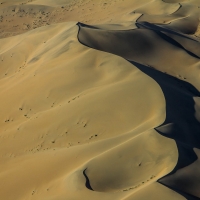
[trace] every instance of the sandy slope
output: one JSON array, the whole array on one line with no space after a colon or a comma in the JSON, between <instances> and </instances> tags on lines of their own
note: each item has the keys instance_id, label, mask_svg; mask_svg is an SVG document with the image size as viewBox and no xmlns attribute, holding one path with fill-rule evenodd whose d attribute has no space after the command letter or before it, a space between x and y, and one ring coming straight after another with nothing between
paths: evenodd
<instances>
[{"instance_id":1,"label":"sandy slope","mask_svg":"<svg viewBox=\"0 0 200 200\"><path fill-rule=\"evenodd\" d=\"M200 141L199 59L200 55L199 33L199 11L200 3L196 0L185 1L165 0L140 1L120 0L112 1L72 0L46 1L42 0L28 1L13 0L0 3L0 61L1 65L0 72L0 143L0 181L1 185L0 194L0 199L10 200L35 199L56 200L89 199L122 200L197 199L200 195L199 153Z\"/></svg>"},{"instance_id":2,"label":"sandy slope","mask_svg":"<svg viewBox=\"0 0 200 200\"><path fill-rule=\"evenodd\" d=\"M120 57L90 49L80 44L77 39L78 27L75 23L65 23L42 28L12 38L4 39L1 56L3 59L2 63L4 67L1 72L1 110L6 114L1 116L1 140L4 145L1 148L2 170L1 179L4 183L2 190L3 197L8 199L34 196L40 198L51 196L51 192L47 193L45 188L52 184L51 190L55 190L58 176L63 180L59 184L63 185L64 180L68 183L68 176L73 179L75 168L79 175L81 183L74 182L74 191L78 184L85 189L85 179L82 172L87 167L87 173L90 178L90 184L95 191L121 191L120 196L126 196L123 191L144 184L148 181L155 180L172 170L177 160L177 153L175 143L151 131L143 132L161 124L165 118L165 101L161 90L156 82L141 72L135 67ZM16 182L11 180L19 180L25 183L25 187L20 188L16 187ZM163 145L167 146L157 156L156 149L160 149ZM141 177L136 171L140 168ZM9 41L13 46L8 49ZM62 186L64 191L67 190L67 186ZM116 167L116 171L113 171L113 163ZM56 197L61 192L55 192ZM97 163L104 162L105 166ZM166 161L168 168L164 168ZM9 194L9 190L16 191ZM85 152L81 157L80 152ZM107 175L113 173L113 177ZM96 177L99 172L100 178ZM49 162L49 169L44 169L48 166ZM5 66L13 66L9 68Z\"/></svg>"}]
</instances>

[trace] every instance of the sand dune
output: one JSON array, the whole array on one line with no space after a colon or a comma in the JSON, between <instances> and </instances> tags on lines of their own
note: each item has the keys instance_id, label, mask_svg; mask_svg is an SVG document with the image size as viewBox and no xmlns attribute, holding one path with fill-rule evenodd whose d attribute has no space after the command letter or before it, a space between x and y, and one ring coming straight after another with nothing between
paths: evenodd
<instances>
[{"instance_id":1,"label":"sand dune","mask_svg":"<svg viewBox=\"0 0 200 200\"><path fill-rule=\"evenodd\" d=\"M0 2L0 61L1 65L0 72L0 139L1 143L0 150L0 181L1 185L0 199L11 200L34 199L57 200L71 199L120 200L182 200L186 199L193 200L200 198L200 166L199 162L200 136L200 100L199 67L200 49L199 14L200 2L196 0L154 0L150 1L126 0L107 1L77 0L54 0L46 1L42 0L28 1L13 0Z\"/></svg>"}]
</instances>

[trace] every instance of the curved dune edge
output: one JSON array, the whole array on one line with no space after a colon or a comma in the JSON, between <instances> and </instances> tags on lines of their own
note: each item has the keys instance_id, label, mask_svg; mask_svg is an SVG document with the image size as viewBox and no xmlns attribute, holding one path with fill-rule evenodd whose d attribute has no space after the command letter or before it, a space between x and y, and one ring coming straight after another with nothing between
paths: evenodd
<instances>
[{"instance_id":1,"label":"curved dune edge","mask_svg":"<svg viewBox=\"0 0 200 200\"><path fill-rule=\"evenodd\" d=\"M55 199L70 198L80 199L83 195L88 199L128 199L141 190L146 190L160 178L172 171L177 162L178 154L175 142L158 134L153 128L160 125L165 120L165 100L161 89L157 83L124 59L114 55L98 51L84 46L77 41L78 27L75 22L44 27L25 34L6 39L2 39L1 58L3 57L1 73L1 110L7 115L1 116L1 144L1 170L0 179L3 183L0 195L1 199L20 199L24 198ZM24 183L24 187L16 187L16 180ZM86 175L94 192L87 187ZM102 176L100 183L96 172L100 172ZM8 48L9 41L13 46ZM143 175L137 173L138 169ZM114 182L118 185L108 184ZM9 109L11 104L14 109ZM119 163L113 167L113 163ZM7 66L12 66L8 70Z\"/></svg>"},{"instance_id":2,"label":"curved dune edge","mask_svg":"<svg viewBox=\"0 0 200 200\"><path fill-rule=\"evenodd\" d=\"M160 182L186 194L190 194L197 197L200 197L198 180L200 180L198 173L194 173L194 169L198 170L199 165L193 148L200 148L200 141L199 132L200 128L199 117L199 105L198 100L200 95L199 91L200 89L198 73L200 43L198 39L185 34L191 32L186 32L178 28L179 32L169 26L161 26L145 22L141 22L141 17L137 25L139 29L131 30L112 30L98 29L94 27L79 23L79 31L78 38L81 43L89 47L118 55L128 60L135 65L139 69L152 78L160 85L165 96L166 102L166 119L162 126L155 129L161 134L175 140L178 146L179 152L179 159L176 167L173 171L173 174L160 180ZM192 70L188 73L188 67L192 66ZM181 22L183 27L187 25ZM184 108L187 103L188 109ZM191 25L196 25L190 21ZM185 11L188 11L186 5ZM177 59L168 59L171 57ZM179 10L183 11L181 7Z\"/></svg>"},{"instance_id":3,"label":"curved dune edge","mask_svg":"<svg viewBox=\"0 0 200 200\"><path fill-rule=\"evenodd\" d=\"M185 81L185 80L193 85L200 91L199 76L197 75L199 63L199 56L200 42L189 37L183 35L174 31L170 31L170 29L164 29L158 26L153 27L151 24L148 26L143 26L143 23L138 23L139 29L119 31L116 30L114 31L97 29L80 23L79 24L80 29L78 37L80 42L85 45L95 49L112 53L120 56L131 61L135 61L142 64L152 67L158 70L171 75ZM188 74L188 67L193 68ZM176 59L169 59L175 55ZM164 46L166 48L161 48Z\"/></svg>"}]
</instances>

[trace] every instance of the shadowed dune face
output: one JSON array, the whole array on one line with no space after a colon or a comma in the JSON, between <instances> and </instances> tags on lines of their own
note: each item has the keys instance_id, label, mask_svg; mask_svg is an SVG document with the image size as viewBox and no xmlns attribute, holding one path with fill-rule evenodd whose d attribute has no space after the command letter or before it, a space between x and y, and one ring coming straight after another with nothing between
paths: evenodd
<instances>
[{"instance_id":1,"label":"shadowed dune face","mask_svg":"<svg viewBox=\"0 0 200 200\"><path fill-rule=\"evenodd\" d=\"M152 78L159 84L165 96L166 104L166 121L161 125L155 129L164 136L175 140L179 151L179 157L177 165L171 174L161 179L160 182L170 187L190 194L199 198L199 187L197 183L200 177L197 172L194 176L194 168L197 170L199 167L197 158L198 154L193 151L193 147L200 148L200 127L198 103L200 86L199 83L199 56L200 44L199 39L189 35L196 33L199 22L199 11L197 5L182 4L177 12L172 14L172 17L182 16L186 15L192 11L192 15L188 18L183 18L172 22L168 25L156 25L141 21L149 18L144 15L138 19L137 26L140 29L128 30L108 30L90 26L79 23L79 32L78 37L80 42L89 47L118 55L129 60L133 65ZM153 15L150 21L153 21L154 17ZM196 176L196 178L190 178ZM190 187L187 186L189 183Z\"/></svg>"},{"instance_id":2,"label":"shadowed dune face","mask_svg":"<svg viewBox=\"0 0 200 200\"><path fill-rule=\"evenodd\" d=\"M192 147L200 148L200 137L199 133L200 127L200 123L195 116L195 102L193 97L198 95L199 97L199 92L190 84L184 81L175 78L171 76L158 71L148 67L135 62L131 62L136 66L143 72L155 80L160 86L165 96L166 104L166 118L164 123L159 127L155 129L164 134L165 136L170 137L176 140L176 141L184 143Z\"/></svg>"},{"instance_id":3,"label":"shadowed dune face","mask_svg":"<svg viewBox=\"0 0 200 200\"><path fill-rule=\"evenodd\" d=\"M199 189L200 185L199 186L200 178L199 169L200 165L199 156L200 150L198 149L194 149L195 152L198 158L197 160L188 166L183 168L179 170L174 174L173 174L161 179L160 182L166 185L168 185L181 191L184 191L197 197L200 197L200 193Z\"/></svg>"},{"instance_id":4,"label":"shadowed dune face","mask_svg":"<svg viewBox=\"0 0 200 200\"><path fill-rule=\"evenodd\" d=\"M199 167L200 167L197 160L198 153L194 152L193 148L195 147L200 148L199 143L200 145L200 123L195 116L195 102L193 96L198 93L193 86L187 83L153 69L147 67L138 63L133 62L133 64L146 74L153 78L160 86L165 96L166 102L166 119L164 123L160 126L155 129L162 135L166 137L173 138L176 142L178 149L179 154L179 158L176 166L171 175L161 178L160 182L173 188L186 192L195 196L199 197L199 187L198 182L200 177L197 172Z\"/></svg>"},{"instance_id":5,"label":"shadowed dune face","mask_svg":"<svg viewBox=\"0 0 200 200\"><path fill-rule=\"evenodd\" d=\"M186 80L192 84L198 89L200 89L199 81L199 77L197 73L199 66L199 51L195 50L191 48L187 49L187 45L186 44L190 43L195 44L196 49L200 49L200 42L193 39L180 34L173 31L166 31L166 29L159 28L159 26L154 27L152 26L145 26L144 27L142 23L142 28L134 30L118 31L111 31L95 29L91 27L80 24L79 25L80 28L78 37L80 42L90 47L100 50L109 52L123 57L129 60L132 60L138 62L174 76L183 80ZM175 39L170 37L169 33L175 35ZM174 57L177 59L170 59ZM190 73L187 73L189 69Z\"/></svg>"},{"instance_id":6,"label":"shadowed dune face","mask_svg":"<svg viewBox=\"0 0 200 200\"><path fill-rule=\"evenodd\" d=\"M196 0L151 0L109 0L105 1L85 0L32 0L26 1L20 0L0 1L0 112L0 166L1 170L0 177L1 186L0 199L11 200L36 200L40 199L51 200L81 199L94 200L195 200L200 198L200 164L199 160L200 152L200 87L199 78L200 38L199 18L200 2Z\"/></svg>"}]
</instances>

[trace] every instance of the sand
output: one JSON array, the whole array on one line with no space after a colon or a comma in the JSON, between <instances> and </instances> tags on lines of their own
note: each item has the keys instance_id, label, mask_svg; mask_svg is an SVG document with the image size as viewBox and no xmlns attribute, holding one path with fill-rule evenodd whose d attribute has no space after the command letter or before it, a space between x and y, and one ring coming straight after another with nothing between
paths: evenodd
<instances>
[{"instance_id":1,"label":"sand","mask_svg":"<svg viewBox=\"0 0 200 200\"><path fill-rule=\"evenodd\" d=\"M196 0L181 1L175 0L117 0L113 1L77 0L32 0L27 1L19 0L0 1L0 112L0 170L0 199L11 200L40 200L77 200L81 199L110 200L186 200L200 199L200 164L199 160L200 152L200 86L199 79L200 37L199 25L200 11L200 2Z\"/></svg>"}]
</instances>

